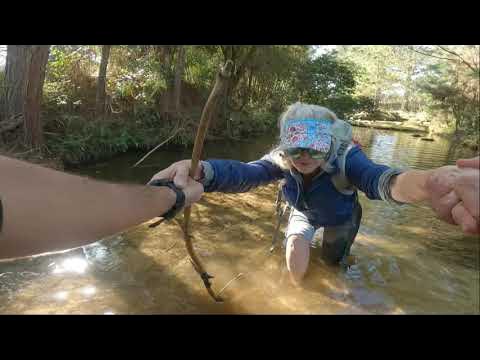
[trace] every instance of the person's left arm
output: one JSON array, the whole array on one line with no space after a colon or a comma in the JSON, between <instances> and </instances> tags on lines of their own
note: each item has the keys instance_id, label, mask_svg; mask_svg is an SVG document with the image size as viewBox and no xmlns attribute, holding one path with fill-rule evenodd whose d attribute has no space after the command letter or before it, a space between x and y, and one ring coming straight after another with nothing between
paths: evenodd
<instances>
[{"instance_id":1,"label":"person's left arm","mask_svg":"<svg viewBox=\"0 0 480 360\"><path fill-rule=\"evenodd\" d=\"M349 153L346 158L345 171L348 180L366 195L369 199L376 200L384 200L391 203L404 203L392 197L390 186L394 178L406 171L402 169L392 168L388 166L375 163L369 159L359 147L354 147Z\"/></svg>"},{"instance_id":2,"label":"person's left arm","mask_svg":"<svg viewBox=\"0 0 480 360\"><path fill-rule=\"evenodd\" d=\"M428 180L436 174L442 173L442 179L445 175L454 177L456 167L452 166L445 166L441 168L430 170L418 170L395 168L384 165L377 164L370 160L358 147L351 151L347 157L346 166L346 174L350 181L361 190L371 199L381 199L391 203L402 204L419 202L431 199L432 193L430 189L427 185ZM457 201L453 199L443 199L449 201Z\"/></svg>"}]
</instances>

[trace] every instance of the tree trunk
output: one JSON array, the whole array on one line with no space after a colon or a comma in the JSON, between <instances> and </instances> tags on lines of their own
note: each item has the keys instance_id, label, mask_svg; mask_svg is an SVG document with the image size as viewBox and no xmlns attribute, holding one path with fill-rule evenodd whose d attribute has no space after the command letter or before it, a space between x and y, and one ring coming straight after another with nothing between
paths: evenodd
<instances>
[{"instance_id":1,"label":"tree trunk","mask_svg":"<svg viewBox=\"0 0 480 360\"><path fill-rule=\"evenodd\" d=\"M410 99L410 90L407 88L405 91L402 101L401 108L404 111L408 112L411 110Z\"/></svg>"},{"instance_id":2,"label":"tree trunk","mask_svg":"<svg viewBox=\"0 0 480 360\"><path fill-rule=\"evenodd\" d=\"M43 128L40 116L40 108L42 97L42 93L45 76L46 64L47 66L50 45L34 45L29 47L26 58L27 76L25 87L24 120L24 133L26 145L32 148L37 148L43 145Z\"/></svg>"},{"instance_id":3,"label":"tree trunk","mask_svg":"<svg viewBox=\"0 0 480 360\"><path fill-rule=\"evenodd\" d=\"M166 83L167 87L166 91L162 93L159 99L159 103L162 109L162 112L167 115L167 119L171 108L174 101L174 96L173 96L175 85L175 72L176 71L172 70L173 59L175 52L175 46L169 45L158 45L154 47L158 60L160 64L159 68L159 72L164 76Z\"/></svg>"},{"instance_id":4,"label":"tree trunk","mask_svg":"<svg viewBox=\"0 0 480 360\"><path fill-rule=\"evenodd\" d=\"M236 108L233 104L233 99L234 93L247 68L248 63L252 57L256 50L256 46L244 47L246 48L230 46L228 51L224 52L229 54L229 58L234 64L234 72L228 82L225 94L224 112L224 118L226 119L227 133L229 137L233 137L232 125L230 117L231 110L238 111L243 108L244 104Z\"/></svg>"},{"instance_id":5,"label":"tree trunk","mask_svg":"<svg viewBox=\"0 0 480 360\"><path fill-rule=\"evenodd\" d=\"M95 113L96 117L102 117L105 113L105 108L106 86L106 76L108 63L110 52L111 45L103 45L102 49L102 53L97 84L96 103L96 111Z\"/></svg>"},{"instance_id":6,"label":"tree trunk","mask_svg":"<svg viewBox=\"0 0 480 360\"><path fill-rule=\"evenodd\" d=\"M29 46L25 45L8 45L5 72L5 90L3 100L2 98L1 118L6 121L15 119L23 115L25 85L26 77L26 56Z\"/></svg>"},{"instance_id":7,"label":"tree trunk","mask_svg":"<svg viewBox=\"0 0 480 360\"><path fill-rule=\"evenodd\" d=\"M178 112L180 111L181 85L184 73L185 63L185 47L180 45L177 57L174 87L174 97L175 111Z\"/></svg>"},{"instance_id":8,"label":"tree trunk","mask_svg":"<svg viewBox=\"0 0 480 360\"><path fill-rule=\"evenodd\" d=\"M223 101L223 116L226 121L227 129L227 136L231 139L233 135L232 133L230 115L229 106L230 91L231 85L229 81L227 81L225 87Z\"/></svg>"}]
</instances>

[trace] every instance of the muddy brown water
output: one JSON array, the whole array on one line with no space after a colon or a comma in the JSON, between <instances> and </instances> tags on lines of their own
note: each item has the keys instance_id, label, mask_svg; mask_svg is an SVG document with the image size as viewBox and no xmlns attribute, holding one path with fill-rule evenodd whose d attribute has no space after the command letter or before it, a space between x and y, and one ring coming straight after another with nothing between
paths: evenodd
<instances>
[{"instance_id":1,"label":"muddy brown water","mask_svg":"<svg viewBox=\"0 0 480 360\"><path fill-rule=\"evenodd\" d=\"M210 273L214 275L213 286L217 292L228 285L221 294L227 300L221 304L212 302L191 265L183 245L179 219L150 229L147 223L82 248L9 262L0 263L0 314L188 314L203 313L272 314L479 314L479 237L463 235L454 227L437 220L430 209L422 205L391 207L380 201L370 201L361 193L360 198L364 211L362 223L352 251L357 263L347 272L326 266L320 259L319 249L313 249L311 262L303 289L292 288L285 276L283 251L279 247L272 255L268 252L274 229L274 203L277 185L273 184L245 194L207 194L192 209L193 241L196 250ZM370 158L378 163L422 169L451 164L460 156L473 156L468 150L459 150L447 140L423 141L409 133L361 128L355 128L354 132ZM130 167L144 154L128 153L107 162L69 171L110 181L145 183L153 173L174 161L190 157L191 150L165 149L155 153L134 170ZM207 157L236 159L246 161L257 159L275 144L274 136L267 136L243 143L213 142L206 144L205 153ZM316 237L321 242L321 230Z\"/></svg>"}]
</instances>

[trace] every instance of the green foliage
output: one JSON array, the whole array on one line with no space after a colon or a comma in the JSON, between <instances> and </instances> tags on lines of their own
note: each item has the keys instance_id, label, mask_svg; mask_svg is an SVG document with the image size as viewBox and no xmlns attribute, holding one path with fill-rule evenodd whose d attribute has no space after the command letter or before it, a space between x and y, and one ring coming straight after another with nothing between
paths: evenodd
<instances>
[{"instance_id":1,"label":"green foliage","mask_svg":"<svg viewBox=\"0 0 480 360\"><path fill-rule=\"evenodd\" d=\"M44 96L43 101L43 107L46 112L55 114L64 113L88 113L94 108L96 91L96 72L98 72L98 66L95 61L95 52L91 47L85 46L79 46L75 47L67 46L52 46L46 73L46 77L43 92Z\"/></svg>"},{"instance_id":2,"label":"green foliage","mask_svg":"<svg viewBox=\"0 0 480 360\"><path fill-rule=\"evenodd\" d=\"M206 91L209 91L213 85L218 66L221 62L220 52L215 47L195 46L188 46L186 49L186 56L185 81L196 86L197 87Z\"/></svg>"},{"instance_id":3,"label":"green foliage","mask_svg":"<svg viewBox=\"0 0 480 360\"><path fill-rule=\"evenodd\" d=\"M139 115L139 120L134 121L104 120L88 121L79 116L65 115L50 121L46 125L46 148L49 153L54 154L67 164L77 164L101 160L132 149L150 149L168 137L172 130L172 125L167 123L159 114L151 112L145 112ZM182 143L178 139L174 143Z\"/></svg>"},{"instance_id":4,"label":"green foliage","mask_svg":"<svg viewBox=\"0 0 480 360\"><path fill-rule=\"evenodd\" d=\"M355 95L366 96L375 100L375 106L382 111L399 110L410 112L410 118L418 117L412 112L419 113L423 112L429 114L430 129L435 129L444 132L448 131L478 134L479 128L479 65L480 49L478 45L450 46L339 46L339 57L354 62L357 70Z\"/></svg>"},{"instance_id":5,"label":"green foliage","mask_svg":"<svg viewBox=\"0 0 480 360\"><path fill-rule=\"evenodd\" d=\"M93 161L135 148L149 149L166 139L181 120L185 129L179 133L172 142L189 146L193 142L198 121L214 82L219 66L228 58L235 60L236 70L227 92L220 101L209 133L215 136L243 138L275 130L278 117L290 103L301 101L329 107L341 118L383 111L387 116L389 110L408 112L429 110L432 115L445 126L468 132L478 131L478 72L472 72L460 58L471 64L478 64L478 46L448 46L443 50L439 47L418 47L414 48L405 46L338 46L336 51L312 58L312 47L300 45L237 46L185 46L185 64L182 85L181 112L176 114L172 105L174 80L179 52L177 46L170 45L112 46L107 71L106 87L108 107L105 119L94 119L96 86L102 47L97 45L52 46L46 75L42 113L47 122L45 127L48 149L69 162ZM457 57L447 51L456 51Z\"/></svg>"},{"instance_id":6,"label":"green foliage","mask_svg":"<svg viewBox=\"0 0 480 360\"><path fill-rule=\"evenodd\" d=\"M462 131L476 135L479 133L480 119L480 112L479 93L480 79L478 65L480 56L478 47L454 47L444 48L450 51L454 51L458 56L454 58L447 58L437 62L427 67L427 73L422 80L418 82L418 86L424 93L429 95L430 99L429 111L444 122L449 127L456 132ZM438 52L431 55L439 56ZM446 50L441 54L445 56ZM464 61L459 61L461 57Z\"/></svg>"},{"instance_id":7,"label":"green foliage","mask_svg":"<svg viewBox=\"0 0 480 360\"><path fill-rule=\"evenodd\" d=\"M418 89L415 85L415 81L422 72L424 68L425 62L421 55L411 51L407 46L389 46L372 45L368 46L341 46L339 49L339 57L354 63L357 71L356 76L357 86L355 92L355 96L365 96L374 99L376 106L385 109L392 104L397 104L397 111L401 108L408 111L411 108L417 108L421 101Z\"/></svg>"},{"instance_id":8,"label":"green foliage","mask_svg":"<svg viewBox=\"0 0 480 360\"><path fill-rule=\"evenodd\" d=\"M304 71L309 58L309 48L305 46L262 46L257 48L256 52L245 70L245 75L240 82L235 97L241 98L248 94L248 107L255 110L277 113L283 111L287 105L299 99L299 93L297 79ZM236 102L242 103L241 99Z\"/></svg>"},{"instance_id":9,"label":"green foliage","mask_svg":"<svg viewBox=\"0 0 480 360\"><path fill-rule=\"evenodd\" d=\"M343 118L351 116L356 112L362 111L367 112L374 111L375 108L373 98L365 96L354 96L357 83L358 70L354 63L340 59L335 51L321 56L309 61L305 64L303 72L298 77L298 86L300 90L302 101L321 105L332 109L338 116Z\"/></svg>"},{"instance_id":10,"label":"green foliage","mask_svg":"<svg viewBox=\"0 0 480 360\"><path fill-rule=\"evenodd\" d=\"M305 86L305 99L309 102L318 104L318 100L324 101L333 98L352 94L356 85L355 76L355 71L352 64L338 59L336 54L325 54L313 60L309 61L304 70L303 78L300 78L301 84Z\"/></svg>"},{"instance_id":11,"label":"green foliage","mask_svg":"<svg viewBox=\"0 0 480 360\"><path fill-rule=\"evenodd\" d=\"M230 135L234 138L245 138L275 131L277 130L276 124L279 114L260 110L261 111L238 112L232 113L230 118L232 131Z\"/></svg>"}]
</instances>

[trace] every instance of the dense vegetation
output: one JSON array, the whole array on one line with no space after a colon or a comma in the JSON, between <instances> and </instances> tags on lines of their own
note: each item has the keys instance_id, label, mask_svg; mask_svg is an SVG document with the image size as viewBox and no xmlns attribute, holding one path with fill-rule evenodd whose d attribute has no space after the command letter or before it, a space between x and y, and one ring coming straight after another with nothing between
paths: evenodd
<instances>
[{"instance_id":1,"label":"dense vegetation","mask_svg":"<svg viewBox=\"0 0 480 360\"><path fill-rule=\"evenodd\" d=\"M235 63L235 72L217 109L209 133L210 138L241 139L274 130L278 116L290 102L301 101L319 104L332 108L341 118L388 119L415 119L428 122L430 127L440 132L471 136L478 143L479 119L479 46L337 46L335 50L322 52L322 47L302 46L177 46L170 45L140 46L80 45L56 46L8 45L5 68L0 74L0 146L6 151L12 148L26 150L33 149L47 157L58 158L67 163L93 161L132 149L150 149L175 133L170 143L184 145L192 144L200 114L212 88L218 66L230 59Z\"/></svg>"}]
</instances>

